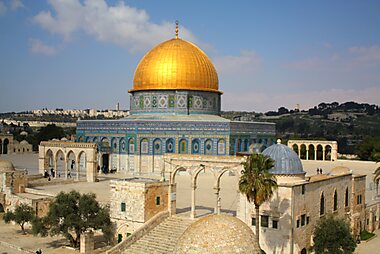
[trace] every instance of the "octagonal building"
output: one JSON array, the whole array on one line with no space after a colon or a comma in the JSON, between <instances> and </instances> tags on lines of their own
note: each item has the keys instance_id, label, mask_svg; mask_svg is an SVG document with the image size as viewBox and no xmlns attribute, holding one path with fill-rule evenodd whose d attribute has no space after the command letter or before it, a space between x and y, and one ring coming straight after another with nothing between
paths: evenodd
<instances>
[{"instance_id":1,"label":"octagonal building","mask_svg":"<svg viewBox=\"0 0 380 254\"><path fill-rule=\"evenodd\" d=\"M250 145L259 143L264 148L274 142L275 134L275 123L232 121L221 117L221 97L223 93L219 89L219 82L217 73L213 64L206 54L193 43L176 37L157 45L144 56L136 68L132 87L129 91L130 95L130 116L122 119L114 120L78 120L76 137L78 142L94 142L98 144L99 150L99 164L102 170L106 172L110 170L125 171L140 173L153 172L161 172L164 164L163 155L166 153L204 155L209 156L226 156L248 151Z\"/></svg>"}]
</instances>

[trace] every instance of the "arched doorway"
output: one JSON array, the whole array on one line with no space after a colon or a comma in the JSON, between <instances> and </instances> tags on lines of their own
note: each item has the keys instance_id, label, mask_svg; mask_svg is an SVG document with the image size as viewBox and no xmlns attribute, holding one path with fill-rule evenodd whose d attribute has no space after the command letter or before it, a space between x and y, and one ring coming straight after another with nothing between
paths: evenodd
<instances>
[{"instance_id":1,"label":"arched doorway","mask_svg":"<svg viewBox=\"0 0 380 254\"><path fill-rule=\"evenodd\" d=\"M56 177L61 178L61 177L65 177L66 173L65 164L65 156L62 150L58 150L55 157L56 165Z\"/></svg>"},{"instance_id":2,"label":"arched doorway","mask_svg":"<svg viewBox=\"0 0 380 254\"><path fill-rule=\"evenodd\" d=\"M323 149L322 145L318 144L320 145L317 145L317 160L323 160Z\"/></svg>"},{"instance_id":3,"label":"arched doorway","mask_svg":"<svg viewBox=\"0 0 380 254\"><path fill-rule=\"evenodd\" d=\"M324 155L325 160L331 160L331 155L332 147L330 145L326 145L325 150L325 157Z\"/></svg>"},{"instance_id":4,"label":"arched doorway","mask_svg":"<svg viewBox=\"0 0 380 254\"><path fill-rule=\"evenodd\" d=\"M301 254L307 254L307 252L306 248L304 248L301 250Z\"/></svg>"},{"instance_id":5,"label":"arched doorway","mask_svg":"<svg viewBox=\"0 0 380 254\"><path fill-rule=\"evenodd\" d=\"M308 159L311 160L315 160L315 148L313 144L310 144L309 146L309 150Z\"/></svg>"},{"instance_id":6,"label":"arched doorway","mask_svg":"<svg viewBox=\"0 0 380 254\"><path fill-rule=\"evenodd\" d=\"M2 148L3 146L2 153L3 154L8 154L8 149L9 141L6 137L3 142Z\"/></svg>"},{"instance_id":7,"label":"arched doorway","mask_svg":"<svg viewBox=\"0 0 380 254\"><path fill-rule=\"evenodd\" d=\"M77 178L77 163L74 152L73 151L69 151L67 155L67 177L68 179L73 178Z\"/></svg>"},{"instance_id":8,"label":"arched doorway","mask_svg":"<svg viewBox=\"0 0 380 254\"><path fill-rule=\"evenodd\" d=\"M299 155L299 151L297 143L296 145L295 143L292 147L294 152L298 155Z\"/></svg>"},{"instance_id":9,"label":"arched doorway","mask_svg":"<svg viewBox=\"0 0 380 254\"><path fill-rule=\"evenodd\" d=\"M306 149L306 145L304 144L303 143L300 147L300 159L305 160L306 160L306 153L307 153Z\"/></svg>"},{"instance_id":10,"label":"arched doorway","mask_svg":"<svg viewBox=\"0 0 380 254\"><path fill-rule=\"evenodd\" d=\"M87 172L86 161L86 154L83 150L79 155L78 157L77 172L78 176L78 180L86 179Z\"/></svg>"}]
</instances>

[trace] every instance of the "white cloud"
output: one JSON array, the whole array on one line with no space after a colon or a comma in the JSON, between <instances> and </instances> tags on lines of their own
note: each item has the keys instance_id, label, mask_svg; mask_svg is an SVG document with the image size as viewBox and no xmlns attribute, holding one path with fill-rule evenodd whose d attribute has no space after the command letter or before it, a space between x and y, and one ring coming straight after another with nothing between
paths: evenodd
<instances>
[{"instance_id":1,"label":"white cloud","mask_svg":"<svg viewBox=\"0 0 380 254\"><path fill-rule=\"evenodd\" d=\"M66 42L71 40L74 34L79 32L83 32L94 37L98 40L108 42L127 47L132 51L148 49L160 42L174 37L174 23L164 22L157 24L150 21L149 16L146 11L128 6L122 0L113 6L108 4L103 0L87 0L83 1L77 0L48 0L52 7L54 14L49 10L40 12L33 18L34 22L49 32L62 36ZM180 26L180 37L193 41L196 39L189 30Z\"/></svg>"},{"instance_id":2,"label":"white cloud","mask_svg":"<svg viewBox=\"0 0 380 254\"><path fill-rule=\"evenodd\" d=\"M10 3L10 9L12 10L16 10L20 8L23 8L24 6L21 0L11 0Z\"/></svg>"},{"instance_id":3,"label":"white cloud","mask_svg":"<svg viewBox=\"0 0 380 254\"><path fill-rule=\"evenodd\" d=\"M5 15L7 11L7 6L3 3L5 2L0 1L0 16L1 16Z\"/></svg>"},{"instance_id":4,"label":"white cloud","mask_svg":"<svg viewBox=\"0 0 380 254\"><path fill-rule=\"evenodd\" d=\"M240 73L251 73L259 68L262 62L261 58L253 51L251 50L241 51L240 55L235 56L231 55L225 56L219 56L214 58L214 63L218 72L222 75L226 75Z\"/></svg>"},{"instance_id":5,"label":"white cloud","mask_svg":"<svg viewBox=\"0 0 380 254\"><path fill-rule=\"evenodd\" d=\"M31 45L30 49L32 53L45 55L47 56L51 56L56 54L57 53L57 49L54 47L46 44L40 40L38 39L30 39L30 43Z\"/></svg>"}]
</instances>

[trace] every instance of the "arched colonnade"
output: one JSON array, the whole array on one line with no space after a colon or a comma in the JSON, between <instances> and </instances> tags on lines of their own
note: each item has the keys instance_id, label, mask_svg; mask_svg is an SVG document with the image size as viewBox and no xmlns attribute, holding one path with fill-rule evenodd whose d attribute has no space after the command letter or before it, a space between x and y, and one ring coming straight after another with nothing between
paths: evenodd
<instances>
[{"instance_id":1,"label":"arched colonnade","mask_svg":"<svg viewBox=\"0 0 380 254\"><path fill-rule=\"evenodd\" d=\"M53 167L55 174L54 178L60 177L69 178L73 177L79 181L81 176L85 177L87 182L95 182L97 174L97 145L93 143L82 143L63 141L42 141L39 146L39 173L44 174L45 170L50 174ZM63 162L63 169L58 165Z\"/></svg>"},{"instance_id":2,"label":"arched colonnade","mask_svg":"<svg viewBox=\"0 0 380 254\"><path fill-rule=\"evenodd\" d=\"M179 172L186 171L191 179L191 205L190 218L196 218L196 198L197 180L200 173L205 172L211 172L213 176L214 181L212 182L215 195L215 199L214 214L220 214L221 210L221 201L220 192L221 188L220 183L221 178L225 173L229 172L233 174L237 177L239 177L242 167L241 163L244 157L226 156L209 156L206 158L201 158L197 156L191 156L165 155L165 168L169 166L169 198L168 196L169 204L169 210L170 214L176 214L176 177Z\"/></svg>"},{"instance_id":3,"label":"arched colonnade","mask_svg":"<svg viewBox=\"0 0 380 254\"><path fill-rule=\"evenodd\" d=\"M327 161L325 160L336 161L337 159L338 145L336 141L329 141L309 140L288 140L288 147L292 148L298 155L300 159L305 160L320 160Z\"/></svg>"}]
</instances>

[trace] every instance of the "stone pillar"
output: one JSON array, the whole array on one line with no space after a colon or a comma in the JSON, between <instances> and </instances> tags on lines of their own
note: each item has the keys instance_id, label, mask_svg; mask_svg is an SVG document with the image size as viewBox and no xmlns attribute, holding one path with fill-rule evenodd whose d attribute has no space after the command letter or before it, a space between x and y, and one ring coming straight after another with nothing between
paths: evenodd
<instances>
[{"instance_id":1,"label":"stone pillar","mask_svg":"<svg viewBox=\"0 0 380 254\"><path fill-rule=\"evenodd\" d=\"M325 148L324 146L322 150L323 152L322 156L323 154L322 159L324 162L325 160Z\"/></svg>"},{"instance_id":2,"label":"stone pillar","mask_svg":"<svg viewBox=\"0 0 380 254\"><path fill-rule=\"evenodd\" d=\"M55 177L53 178L57 178L58 171L58 167L57 158L55 158L54 161L54 165Z\"/></svg>"},{"instance_id":3,"label":"stone pillar","mask_svg":"<svg viewBox=\"0 0 380 254\"><path fill-rule=\"evenodd\" d=\"M309 149L307 146L306 151L306 160L310 159L309 158Z\"/></svg>"},{"instance_id":4,"label":"stone pillar","mask_svg":"<svg viewBox=\"0 0 380 254\"><path fill-rule=\"evenodd\" d=\"M102 155L104 154L100 153L99 154L99 164L100 168L99 172L100 176L102 174L103 162Z\"/></svg>"},{"instance_id":5,"label":"stone pillar","mask_svg":"<svg viewBox=\"0 0 380 254\"><path fill-rule=\"evenodd\" d=\"M65 179L68 179L68 162L66 158L64 161L65 176Z\"/></svg>"},{"instance_id":6,"label":"stone pillar","mask_svg":"<svg viewBox=\"0 0 380 254\"><path fill-rule=\"evenodd\" d=\"M317 149L315 146L314 151L314 160L317 160Z\"/></svg>"},{"instance_id":7,"label":"stone pillar","mask_svg":"<svg viewBox=\"0 0 380 254\"><path fill-rule=\"evenodd\" d=\"M193 182L191 186L192 188L192 196L191 211L190 217L193 219L194 219L196 215L195 208L196 196L195 198L196 190L196 184L194 183Z\"/></svg>"},{"instance_id":8,"label":"stone pillar","mask_svg":"<svg viewBox=\"0 0 380 254\"><path fill-rule=\"evenodd\" d=\"M232 154L236 155L237 150L237 146L236 139L234 139L234 153Z\"/></svg>"},{"instance_id":9,"label":"stone pillar","mask_svg":"<svg viewBox=\"0 0 380 254\"><path fill-rule=\"evenodd\" d=\"M83 254L90 254L94 252L94 233L91 231L87 231L83 233L82 232L80 239L80 253Z\"/></svg>"},{"instance_id":10,"label":"stone pillar","mask_svg":"<svg viewBox=\"0 0 380 254\"><path fill-rule=\"evenodd\" d=\"M220 188L218 187L214 187L216 198L216 204L214 210L214 214L220 214L220 210L221 204L220 204L221 202L219 194L220 192Z\"/></svg>"},{"instance_id":11,"label":"stone pillar","mask_svg":"<svg viewBox=\"0 0 380 254\"><path fill-rule=\"evenodd\" d=\"M369 212L369 219L368 217L369 221L368 230L369 232L373 232L375 230L374 225L374 214L373 209L370 209Z\"/></svg>"}]
</instances>

